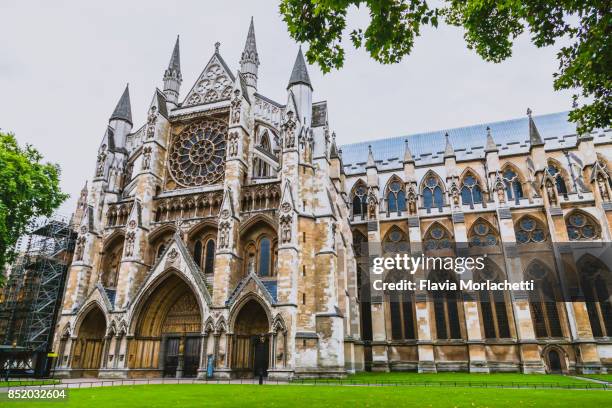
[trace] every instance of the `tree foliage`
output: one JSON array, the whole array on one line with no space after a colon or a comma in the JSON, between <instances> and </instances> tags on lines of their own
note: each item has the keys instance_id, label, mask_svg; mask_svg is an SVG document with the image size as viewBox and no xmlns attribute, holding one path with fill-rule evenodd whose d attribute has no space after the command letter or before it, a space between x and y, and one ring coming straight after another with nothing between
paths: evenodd
<instances>
[{"instance_id":1,"label":"tree foliage","mask_svg":"<svg viewBox=\"0 0 612 408\"><path fill-rule=\"evenodd\" d=\"M29 145L24 148L20 147L12 134L5 134L0 132L0 272L0 284L4 273L4 268L6 264L12 261L15 255L15 245L18 239L25 231L29 221L38 216L50 216L68 196L61 192L59 184L60 170L58 165L41 162L43 157L36 149Z\"/></svg>"},{"instance_id":2,"label":"tree foliage","mask_svg":"<svg viewBox=\"0 0 612 408\"><path fill-rule=\"evenodd\" d=\"M573 89L573 108L569 118L578 124L578 131L583 132L598 128L609 128L612 115L611 99L612 79L612 48L610 42L612 27L612 2L608 0L444 0L436 2L439 6L433 7L423 0L281 0L280 11L291 35L296 41L310 44L306 55L309 62L318 64L323 72L341 68L344 62L345 54L341 43L345 34L347 13L350 8L365 6L369 11L370 21L368 27L354 29L348 34L355 48L363 47L376 61L385 64L396 63L411 52L416 38L420 35L422 26L437 27L440 21L463 28L466 44L486 61L499 62L511 57L513 41L524 32L529 32L532 43L539 47L552 45L562 40L563 44L557 56L559 64L558 71L554 75L554 90Z\"/></svg>"}]
</instances>

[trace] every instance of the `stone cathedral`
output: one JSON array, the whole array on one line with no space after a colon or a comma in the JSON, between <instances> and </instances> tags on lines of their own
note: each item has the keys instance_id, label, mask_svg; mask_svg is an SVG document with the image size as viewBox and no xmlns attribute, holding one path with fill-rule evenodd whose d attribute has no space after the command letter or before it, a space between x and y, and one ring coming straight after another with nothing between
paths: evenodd
<instances>
[{"instance_id":1,"label":"stone cathedral","mask_svg":"<svg viewBox=\"0 0 612 408\"><path fill-rule=\"evenodd\" d=\"M607 129L579 135L564 113L535 116L461 128L339 146L329 123L327 102L313 100L313 88L301 49L288 73L285 101L273 101L258 88L260 63L252 20L237 70L232 70L222 57L219 44L193 86L181 95L182 80L178 37L163 77L163 90L154 89L145 124L134 128L127 86L106 125L90 181L82 191L72 223L79 232L54 339L57 375L117 378L156 377L243 378L262 374L272 378L340 376L360 370L571 372L605 372L612 367L612 281L607 264L586 254L563 271L585 296L582 302L544 301L558 286L559 263L545 253L556 243L568 245L573 241L600 247L611 240L612 188L609 159L612 155L612 135ZM531 295L445 292L431 300L422 292L376 295L371 293L367 265L372 256L418 250L430 254L451 255L476 249L488 253L487 267L475 279L501 280L518 272L534 278L537 290ZM439 280L456 279L442 271L419 271L419 275ZM575 257L571 250L557 249L563 259Z\"/></svg>"}]
</instances>

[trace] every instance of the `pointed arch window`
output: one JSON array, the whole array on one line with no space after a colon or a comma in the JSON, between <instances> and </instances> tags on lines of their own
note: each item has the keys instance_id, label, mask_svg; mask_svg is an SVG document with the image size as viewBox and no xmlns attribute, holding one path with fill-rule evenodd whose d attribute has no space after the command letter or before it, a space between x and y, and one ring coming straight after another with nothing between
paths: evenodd
<instances>
[{"instance_id":1,"label":"pointed arch window","mask_svg":"<svg viewBox=\"0 0 612 408\"><path fill-rule=\"evenodd\" d=\"M201 239L195 242L194 247L194 260L198 267L203 270L205 274L210 274L214 273L214 269L215 249L216 247L214 238L210 237Z\"/></svg>"},{"instance_id":2,"label":"pointed arch window","mask_svg":"<svg viewBox=\"0 0 612 408\"><path fill-rule=\"evenodd\" d=\"M505 186L507 197L509 201L514 200L518 204L520 199L523 198L523 192L521 183L518 175L512 168L508 167L504 171L502 175Z\"/></svg>"},{"instance_id":3,"label":"pointed arch window","mask_svg":"<svg viewBox=\"0 0 612 408\"><path fill-rule=\"evenodd\" d=\"M196 264L196 265L201 266L202 254L202 244L199 240L195 242L194 247L194 260Z\"/></svg>"},{"instance_id":4,"label":"pointed arch window","mask_svg":"<svg viewBox=\"0 0 612 408\"><path fill-rule=\"evenodd\" d=\"M266 277L271 275L271 258L272 260L271 251L271 242L269 238L265 237L261 239L259 247L258 266L259 276Z\"/></svg>"},{"instance_id":5,"label":"pointed arch window","mask_svg":"<svg viewBox=\"0 0 612 408\"><path fill-rule=\"evenodd\" d=\"M612 283L610 275L610 271L607 266L595 258L586 256L578 262L578 269L580 276L580 283L588 314L593 337L612 337L612 306L610 298L612 291Z\"/></svg>"},{"instance_id":6,"label":"pointed arch window","mask_svg":"<svg viewBox=\"0 0 612 408\"><path fill-rule=\"evenodd\" d=\"M367 191L365 185L360 185L355 188L353 195L352 201L353 217L360 216L364 219L366 215L367 211Z\"/></svg>"},{"instance_id":7,"label":"pointed arch window","mask_svg":"<svg viewBox=\"0 0 612 408\"><path fill-rule=\"evenodd\" d=\"M432 208L437 208L441 211L444 204L444 192L440 180L436 176L432 175L428 175L425 180L422 191L423 199L423 205L429 213Z\"/></svg>"},{"instance_id":8,"label":"pointed arch window","mask_svg":"<svg viewBox=\"0 0 612 408\"><path fill-rule=\"evenodd\" d=\"M386 235L383 241L383 250L385 254L400 254L409 252L408 240L406 234L398 227L394 226Z\"/></svg>"},{"instance_id":9,"label":"pointed arch window","mask_svg":"<svg viewBox=\"0 0 612 408\"><path fill-rule=\"evenodd\" d=\"M534 280L534 290L529 292L529 300L532 318L536 337L541 338L558 338L563 336L562 332L558 307L554 290L555 285L549 269L540 263L535 261L528 269L526 274L527 278Z\"/></svg>"},{"instance_id":10,"label":"pointed arch window","mask_svg":"<svg viewBox=\"0 0 612 408\"><path fill-rule=\"evenodd\" d=\"M515 231L516 239L519 244L535 243L539 243L547 241L547 236L544 227L534 218L530 216L526 216L521 218L515 226Z\"/></svg>"},{"instance_id":11,"label":"pointed arch window","mask_svg":"<svg viewBox=\"0 0 612 408\"><path fill-rule=\"evenodd\" d=\"M447 249L451 248L452 246L450 235L447 229L438 224L434 224L427 232L425 236L424 243L424 248L430 251L434 250Z\"/></svg>"},{"instance_id":12,"label":"pointed arch window","mask_svg":"<svg viewBox=\"0 0 612 408\"><path fill-rule=\"evenodd\" d=\"M482 203L483 200L482 191L479 185L476 177L472 174L468 173L463 179L461 190L461 197L463 205L469 205L473 208L474 204Z\"/></svg>"},{"instance_id":13,"label":"pointed arch window","mask_svg":"<svg viewBox=\"0 0 612 408\"><path fill-rule=\"evenodd\" d=\"M482 320L485 338L490 339L511 338L510 330L508 310L504 292L496 291L480 290L478 293L479 304ZM478 272L477 277L478 282L492 281L493 282L499 282L499 272L496 272L492 265L486 264L484 269Z\"/></svg>"},{"instance_id":14,"label":"pointed arch window","mask_svg":"<svg viewBox=\"0 0 612 408\"><path fill-rule=\"evenodd\" d=\"M566 219L566 224L568 236L571 241L588 240L598 239L600 236L600 229L597 223L589 216L580 212L573 212Z\"/></svg>"},{"instance_id":15,"label":"pointed arch window","mask_svg":"<svg viewBox=\"0 0 612 408\"><path fill-rule=\"evenodd\" d=\"M469 245L475 247L485 247L494 246L498 244L497 234L489 224L485 221L479 220L472 227L469 236Z\"/></svg>"},{"instance_id":16,"label":"pointed arch window","mask_svg":"<svg viewBox=\"0 0 612 408\"><path fill-rule=\"evenodd\" d=\"M206 244L206 250L204 266L204 274L214 274L215 249L216 245L214 239L209 239Z\"/></svg>"},{"instance_id":17,"label":"pointed arch window","mask_svg":"<svg viewBox=\"0 0 612 408\"><path fill-rule=\"evenodd\" d=\"M404 187L402 182L394 178L387 187L386 200L387 198L388 211L389 213L396 212L399 214L404 211L406 211L406 195Z\"/></svg>"},{"instance_id":18,"label":"pointed arch window","mask_svg":"<svg viewBox=\"0 0 612 408\"><path fill-rule=\"evenodd\" d=\"M460 316L459 310L460 296L459 291L432 291L431 294L433 298L436 332L436 338L442 340L461 339ZM438 282L444 282L447 280L457 283L455 278L447 271L433 271L430 276L430 280Z\"/></svg>"},{"instance_id":19,"label":"pointed arch window","mask_svg":"<svg viewBox=\"0 0 612 408\"><path fill-rule=\"evenodd\" d=\"M567 196L567 189L566 184L562 175L558 168L553 164L549 164L546 170L549 176L553 178L555 183L556 189L558 193L564 196Z\"/></svg>"},{"instance_id":20,"label":"pointed arch window","mask_svg":"<svg viewBox=\"0 0 612 408\"><path fill-rule=\"evenodd\" d=\"M391 336L393 340L412 340L416 339L415 321L412 292L407 291L400 293L392 290L388 297L391 321Z\"/></svg>"}]
</instances>

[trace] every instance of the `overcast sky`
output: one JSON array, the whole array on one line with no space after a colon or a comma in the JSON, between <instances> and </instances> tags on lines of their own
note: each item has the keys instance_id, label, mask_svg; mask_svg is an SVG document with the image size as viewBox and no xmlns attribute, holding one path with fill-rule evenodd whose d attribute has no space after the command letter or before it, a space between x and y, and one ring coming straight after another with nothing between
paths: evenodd
<instances>
[{"instance_id":1,"label":"overcast sky","mask_svg":"<svg viewBox=\"0 0 612 408\"><path fill-rule=\"evenodd\" d=\"M232 69L236 70L244 44L250 17L254 15L257 44L260 59L258 91L280 102L285 103L287 84L298 47L290 38L278 11L278 0L222 1L193 0L187 1L57 1L0 0L3 33L0 43L0 129L15 133L21 143L32 143L51 161L62 166L62 188L72 196L60 211L65 214L72 212L81 187L94 171L97 150L109 117L125 85L129 81L135 129L141 126L155 87L162 87L162 79L177 33L181 37L182 100L214 51L214 42L221 42L221 54ZM569 92L553 92L552 75L557 66L555 48L536 49L525 36L516 43L513 58L500 64L486 63L466 48L460 29L443 26L437 30L425 29L412 54L399 64L384 66L372 61L363 50L355 51L347 41L347 55L343 70L323 76L315 66L309 67L315 101L328 100L330 126L336 131L341 144L485 122L521 117L529 106L538 114L567 110L571 103ZM350 14L350 27L367 22L367 14L357 11Z\"/></svg>"}]
</instances>

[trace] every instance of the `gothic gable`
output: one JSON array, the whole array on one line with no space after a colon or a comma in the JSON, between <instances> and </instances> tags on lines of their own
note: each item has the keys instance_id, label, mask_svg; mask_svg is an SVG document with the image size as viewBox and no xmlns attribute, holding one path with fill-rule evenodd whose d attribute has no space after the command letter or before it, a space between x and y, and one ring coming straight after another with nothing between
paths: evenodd
<instances>
[{"instance_id":1,"label":"gothic gable","mask_svg":"<svg viewBox=\"0 0 612 408\"><path fill-rule=\"evenodd\" d=\"M155 287L158 281L164 277L169 269L180 275L196 289L196 294L200 299L202 305L211 305L211 298L202 274L182 240L176 233L165 250L151 269L132 302L130 314L134 313L134 307L140 303L148 295L149 289Z\"/></svg>"},{"instance_id":2,"label":"gothic gable","mask_svg":"<svg viewBox=\"0 0 612 408\"><path fill-rule=\"evenodd\" d=\"M216 51L196 81L194 85L187 95L182 105L183 107L187 107L230 99L232 93L235 77L229 69L219 53Z\"/></svg>"}]
</instances>

